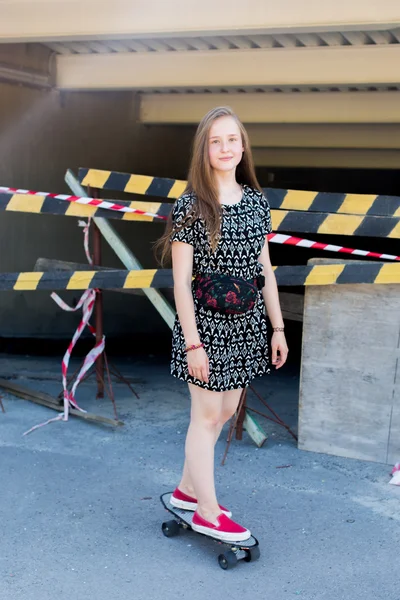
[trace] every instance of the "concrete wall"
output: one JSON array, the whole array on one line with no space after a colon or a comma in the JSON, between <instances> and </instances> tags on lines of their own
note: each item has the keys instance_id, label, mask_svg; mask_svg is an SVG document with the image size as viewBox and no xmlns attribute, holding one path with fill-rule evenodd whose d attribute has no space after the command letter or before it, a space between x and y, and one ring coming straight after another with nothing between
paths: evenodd
<instances>
[{"instance_id":1,"label":"concrete wall","mask_svg":"<svg viewBox=\"0 0 400 600\"><path fill-rule=\"evenodd\" d=\"M307 287L305 294L299 413L299 449L390 464L397 462L400 451L399 431L400 421L399 353L400 330L399 301L400 285L335 285ZM323 264L350 262L324 260ZM316 264L322 261L310 261Z\"/></svg>"},{"instance_id":2,"label":"concrete wall","mask_svg":"<svg viewBox=\"0 0 400 600\"><path fill-rule=\"evenodd\" d=\"M56 192L69 191L63 180L67 167L77 172L78 166L85 166L174 177L184 177L188 161L191 133L186 128L176 129L141 125L137 123L137 100L131 92L109 93L65 93L22 87L14 84L0 83L0 185ZM52 216L16 214L0 212L0 272L32 270L38 256L85 262L82 231L77 225L78 219ZM70 337L78 316L61 312L46 292L1 292L0 297L0 337ZM160 331L167 327L146 299L128 297L113 293L105 293L106 330L111 336L130 331ZM156 265L151 253L151 243L162 233L162 226L144 223L117 223L116 227L144 265L150 267ZM120 263L104 243L103 264L119 267ZM72 301L78 294L64 293L63 297ZM40 62L36 56L30 59L37 70ZM45 64L48 57L44 53L41 64ZM149 319L142 319L145 312Z\"/></svg>"}]
</instances>

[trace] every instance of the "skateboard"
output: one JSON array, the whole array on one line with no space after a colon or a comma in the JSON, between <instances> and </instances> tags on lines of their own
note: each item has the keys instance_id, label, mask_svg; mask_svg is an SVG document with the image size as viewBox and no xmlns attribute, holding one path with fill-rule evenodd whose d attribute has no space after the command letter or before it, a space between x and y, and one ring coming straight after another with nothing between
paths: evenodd
<instances>
[{"instance_id":1,"label":"skateboard","mask_svg":"<svg viewBox=\"0 0 400 600\"><path fill-rule=\"evenodd\" d=\"M218 564L224 570L230 569L234 567L242 560L248 562L257 560L260 556L259 541L253 536L246 540L237 542L220 540L211 536L197 532L194 532L216 542L227 548L218 557ZM172 492L161 494L160 499L165 509L174 516L174 519L162 523L162 532L167 537L174 537L178 535L181 529L186 529L194 531L192 528L192 519L194 512L175 507L170 504L170 500Z\"/></svg>"}]
</instances>

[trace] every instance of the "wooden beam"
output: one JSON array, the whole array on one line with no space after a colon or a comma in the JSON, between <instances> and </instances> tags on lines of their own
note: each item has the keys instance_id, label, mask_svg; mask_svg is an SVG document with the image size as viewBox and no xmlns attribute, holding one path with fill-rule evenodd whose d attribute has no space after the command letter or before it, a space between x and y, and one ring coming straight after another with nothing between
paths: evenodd
<instances>
[{"instance_id":1,"label":"wooden beam","mask_svg":"<svg viewBox=\"0 0 400 600\"><path fill-rule=\"evenodd\" d=\"M141 96L140 121L147 124L197 124L206 112L215 106L228 105L232 107L245 124L277 124L363 123L400 123L400 92L394 92L300 93L296 94L274 93L223 94L145 94Z\"/></svg>"},{"instance_id":2,"label":"wooden beam","mask_svg":"<svg viewBox=\"0 0 400 600\"><path fill-rule=\"evenodd\" d=\"M368 45L360 47L346 46L328 47L253 49L197 52L192 51L168 52L89 54L60 55L56 57L56 83L59 89L80 90L120 90L189 87L202 88L206 87L281 86L323 86L399 84L400 45Z\"/></svg>"},{"instance_id":3,"label":"wooden beam","mask_svg":"<svg viewBox=\"0 0 400 600\"><path fill-rule=\"evenodd\" d=\"M61 261L56 259L38 258L34 266L34 272L57 271L85 271L89 268L87 264L75 263L76 262ZM110 289L110 291L135 295L144 296L143 290L139 289L126 290L120 289ZM95 266L94 264L93 268L99 271L103 270L114 270L113 268L101 266Z\"/></svg>"},{"instance_id":4,"label":"wooden beam","mask_svg":"<svg viewBox=\"0 0 400 600\"><path fill-rule=\"evenodd\" d=\"M267 435L256 419L252 416L250 412L246 411L243 426L251 438L259 448L263 446L268 437Z\"/></svg>"},{"instance_id":5,"label":"wooden beam","mask_svg":"<svg viewBox=\"0 0 400 600\"><path fill-rule=\"evenodd\" d=\"M279 296L280 304L284 320L303 321L304 299L304 295L286 292L279 291Z\"/></svg>"},{"instance_id":6,"label":"wooden beam","mask_svg":"<svg viewBox=\"0 0 400 600\"><path fill-rule=\"evenodd\" d=\"M11 382L5 379L0 379L0 388L2 388L13 395L57 411L61 412L63 407L59 400L45 393L30 389ZM84 413L70 407L69 412L70 415L89 421L116 426L121 426L125 424L121 421L86 412Z\"/></svg>"},{"instance_id":7,"label":"wooden beam","mask_svg":"<svg viewBox=\"0 0 400 600\"><path fill-rule=\"evenodd\" d=\"M237 1L227 0L201 0L165 0L103 0L99 2L92 0L2 0L0 12L0 41L43 41L93 39L113 39L158 36L222 34L228 35L295 32L382 29L397 25L400 21L400 6L397 0L376 0L362 1L326 0L319 2L312 0L281 0L273 3L256 0Z\"/></svg>"}]
</instances>

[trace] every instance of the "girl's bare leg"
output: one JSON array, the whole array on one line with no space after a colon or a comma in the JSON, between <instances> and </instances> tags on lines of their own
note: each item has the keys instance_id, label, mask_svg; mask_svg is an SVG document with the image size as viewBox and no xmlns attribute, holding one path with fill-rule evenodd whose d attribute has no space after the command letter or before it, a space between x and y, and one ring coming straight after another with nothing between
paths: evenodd
<instances>
[{"instance_id":1,"label":"girl's bare leg","mask_svg":"<svg viewBox=\"0 0 400 600\"><path fill-rule=\"evenodd\" d=\"M224 392L212 392L188 383L192 400L191 419L186 440L185 452L186 456L182 478L178 488L183 492L197 498L199 514L209 521L214 521L220 512L216 497L214 479L214 447L224 425L236 411L241 396L242 390L231 390Z\"/></svg>"}]
</instances>

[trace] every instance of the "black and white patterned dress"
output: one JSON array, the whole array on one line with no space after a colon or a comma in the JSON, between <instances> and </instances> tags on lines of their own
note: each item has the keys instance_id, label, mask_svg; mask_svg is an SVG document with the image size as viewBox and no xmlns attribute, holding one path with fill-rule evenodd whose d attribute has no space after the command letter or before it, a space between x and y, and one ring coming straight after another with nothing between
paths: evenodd
<instances>
[{"instance_id":1,"label":"black and white patterned dress","mask_svg":"<svg viewBox=\"0 0 400 600\"><path fill-rule=\"evenodd\" d=\"M212 391L222 391L247 387L253 378L269 372L266 311L261 291L253 309L243 314L227 314L215 313L197 304L194 297L196 321L200 339L209 358L209 383L205 383L189 375L185 347L185 342L178 316L176 318L173 330L171 368L171 374L178 378ZM217 272L247 279L255 278L262 272L262 266L258 260L265 241L265 236L272 231L269 206L264 194L248 186L243 186L243 196L237 204L223 206L221 235L216 251L211 254L208 236L202 218L196 219L189 227L179 230L179 226L195 201L195 195L191 193L182 195L175 203L172 212L174 227L170 241L181 241L192 245L194 249L193 264L193 274L209 272Z\"/></svg>"}]
</instances>

